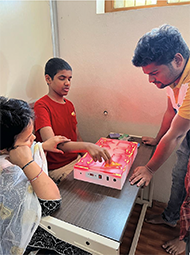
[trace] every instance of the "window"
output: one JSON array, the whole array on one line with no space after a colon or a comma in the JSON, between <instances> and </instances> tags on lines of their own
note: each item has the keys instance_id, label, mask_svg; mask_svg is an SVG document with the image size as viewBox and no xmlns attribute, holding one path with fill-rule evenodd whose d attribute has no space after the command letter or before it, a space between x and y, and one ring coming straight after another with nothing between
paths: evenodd
<instances>
[{"instance_id":1,"label":"window","mask_svg":"<svg viewBox=\"0 0 190 255\"><path fill-rule=\"evenodd\" d=\"M105 0L105 11L108 12L120 11L127 10L144 8L155 7L164 6L179 5L186 4L190 4L190 1L188 0Z\"/></svg>"}]
</instances>

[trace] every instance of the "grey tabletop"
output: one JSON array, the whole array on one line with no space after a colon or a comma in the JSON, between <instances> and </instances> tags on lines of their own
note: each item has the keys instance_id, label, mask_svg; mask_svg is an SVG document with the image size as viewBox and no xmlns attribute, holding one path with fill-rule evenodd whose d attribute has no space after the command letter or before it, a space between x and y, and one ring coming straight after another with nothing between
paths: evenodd
<instances>
[{"instance_id":1,"label":"grey tabletop","mask_svg":"<svg viewBox=\"0 0 190 255\"><path fill-rule=\"evenodd\" d=\"M130 185L129 178L135 168L140 165L145 165L148 161L153 153L154 147L148 146L141 143L141 139L134 139L141 144L138 149L138 153L123 187L122 190L118 190L74 179L72 173L58 185L62 196L62 207L51 216L57 217L56 218L72 224L100 235L121 243L123 235L127 225L128 220L140 188L135 185Z\"/></svg>"}]
</instances>

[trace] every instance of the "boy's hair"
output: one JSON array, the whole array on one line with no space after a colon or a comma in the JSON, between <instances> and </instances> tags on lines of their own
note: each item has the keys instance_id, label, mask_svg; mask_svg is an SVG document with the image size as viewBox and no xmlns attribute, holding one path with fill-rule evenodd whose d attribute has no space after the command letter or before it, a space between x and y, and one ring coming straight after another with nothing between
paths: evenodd
<instances>
[{"instance_id":1,"label":"boy's hair","mask_svg":"<svg viewBox=\"0 0 190 255\"><path fill-rule=\"evenodd\" d=\"M11 99L6 98L2 96L0 98L0 132L1 130L0 137L0 150L7 149L8 151L13 148L17 135L21 133L28 125L30 123L31 119L34 119L34 114L32 110L28 104L25 101L11 98Z\"/></svg>"},{"instance_id":2,"label":"boy's hair","mask_svg":"<svg viewBox=\"0 0 190 255\"><path fill-rule=\"evenodd\" d=\"M184 59L188 59L189 55L190 57L190 52L188 47L177 28L174 27L166 24L165 24L161 26L161 27L153 29L153 30L147 33L139 40L135 50L134 55L132 61L133 65L140 67L148 65L154 62L155 64L160 65L164 64L165 65L169 64L174 58L175 54L180 52Z\"/></svg>"},{"instance_id":3,"label":"boy's hair","mask_svg":"<svg viewBox=\"0 0 190 255\"><path fill-rule=\"evenodd\" d=\"M70 65L64 60L60 58L52 58L50 59L49 59L45 66L45 75L47 74L51 77L52 81L55 75L56 75L58 71L64 70L68 70L72 71L72 69Z\"/></svg>"}]
</instances>

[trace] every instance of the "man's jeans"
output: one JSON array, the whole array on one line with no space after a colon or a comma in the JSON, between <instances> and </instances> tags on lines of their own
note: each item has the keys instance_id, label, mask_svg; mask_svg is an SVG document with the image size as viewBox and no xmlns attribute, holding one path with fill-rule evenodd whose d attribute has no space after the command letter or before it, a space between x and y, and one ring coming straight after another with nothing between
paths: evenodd
<instances>
[{"instance_id":1,"label":"man's jeans","mask_svg":"<svg viewBox=\"0 0 190 255\"><path fill-rule=\"evenodd\" d=\"M184 184L184 180L186 175L188 162L190 153L190 130L189 130L186 135L178 150L176 151L177 157L177 161L173 169L172 174L172 184L170 198L167 207L162 214L163 219L164 219L170 223L175 225L179 219L180 217L180 208L185 198L186 194L185 186Z\"/></svg>"}]
</instances>

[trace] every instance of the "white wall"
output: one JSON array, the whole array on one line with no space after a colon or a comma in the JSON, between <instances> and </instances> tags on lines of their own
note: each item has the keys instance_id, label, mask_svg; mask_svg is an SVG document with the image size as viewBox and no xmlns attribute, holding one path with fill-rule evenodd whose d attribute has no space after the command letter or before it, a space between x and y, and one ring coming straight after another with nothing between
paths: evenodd
<instances>
[{"instance_id":1,"label":"white wall","mask_svg":"<svg viewBox=\"0 0 190 255\"><path fill-rule=\"evenodd\" d=\"M20 98L28 101L32 101L41 96L47 93L47 86L44 80L44 66L46 61L53 56L53 52L51 36L51 25L50 18L49 1L0 1L0 15L1 19L0 26L0 95L11 97Z\"/></svg>"},{"instance_id":2,"label":"white wall","mask_svg":"<svg viewBox=\"0 0 190 255\"><path fill-rule=\"evenodd\" d=\"M166 96L164 90L158 90L153 84L149 84L148 79L142 72L140 68L134 67L131 63L134 49L140 37L145 33L156 27L166 23L176 26L182 34L188 45L190 45L190 5L174 7L162 7L103 14L96 14L96 1L58 1L58 20L60 43L60 56L69 62L73 68L73 75L72 88L68 97L74 102L77 112L80 132L84 140L89 141L96 142L100 137L105 136L111 131L123 132L131 134L155 136L157 132L164 112L166 107ZM175 161L175 155L174 153L155 176L155 187L154 198L160 201L167 202L169 196L171 181L171 170ZM104 116L103 111L108 110L108 115Z\"/></svg>"}]
</instances>

